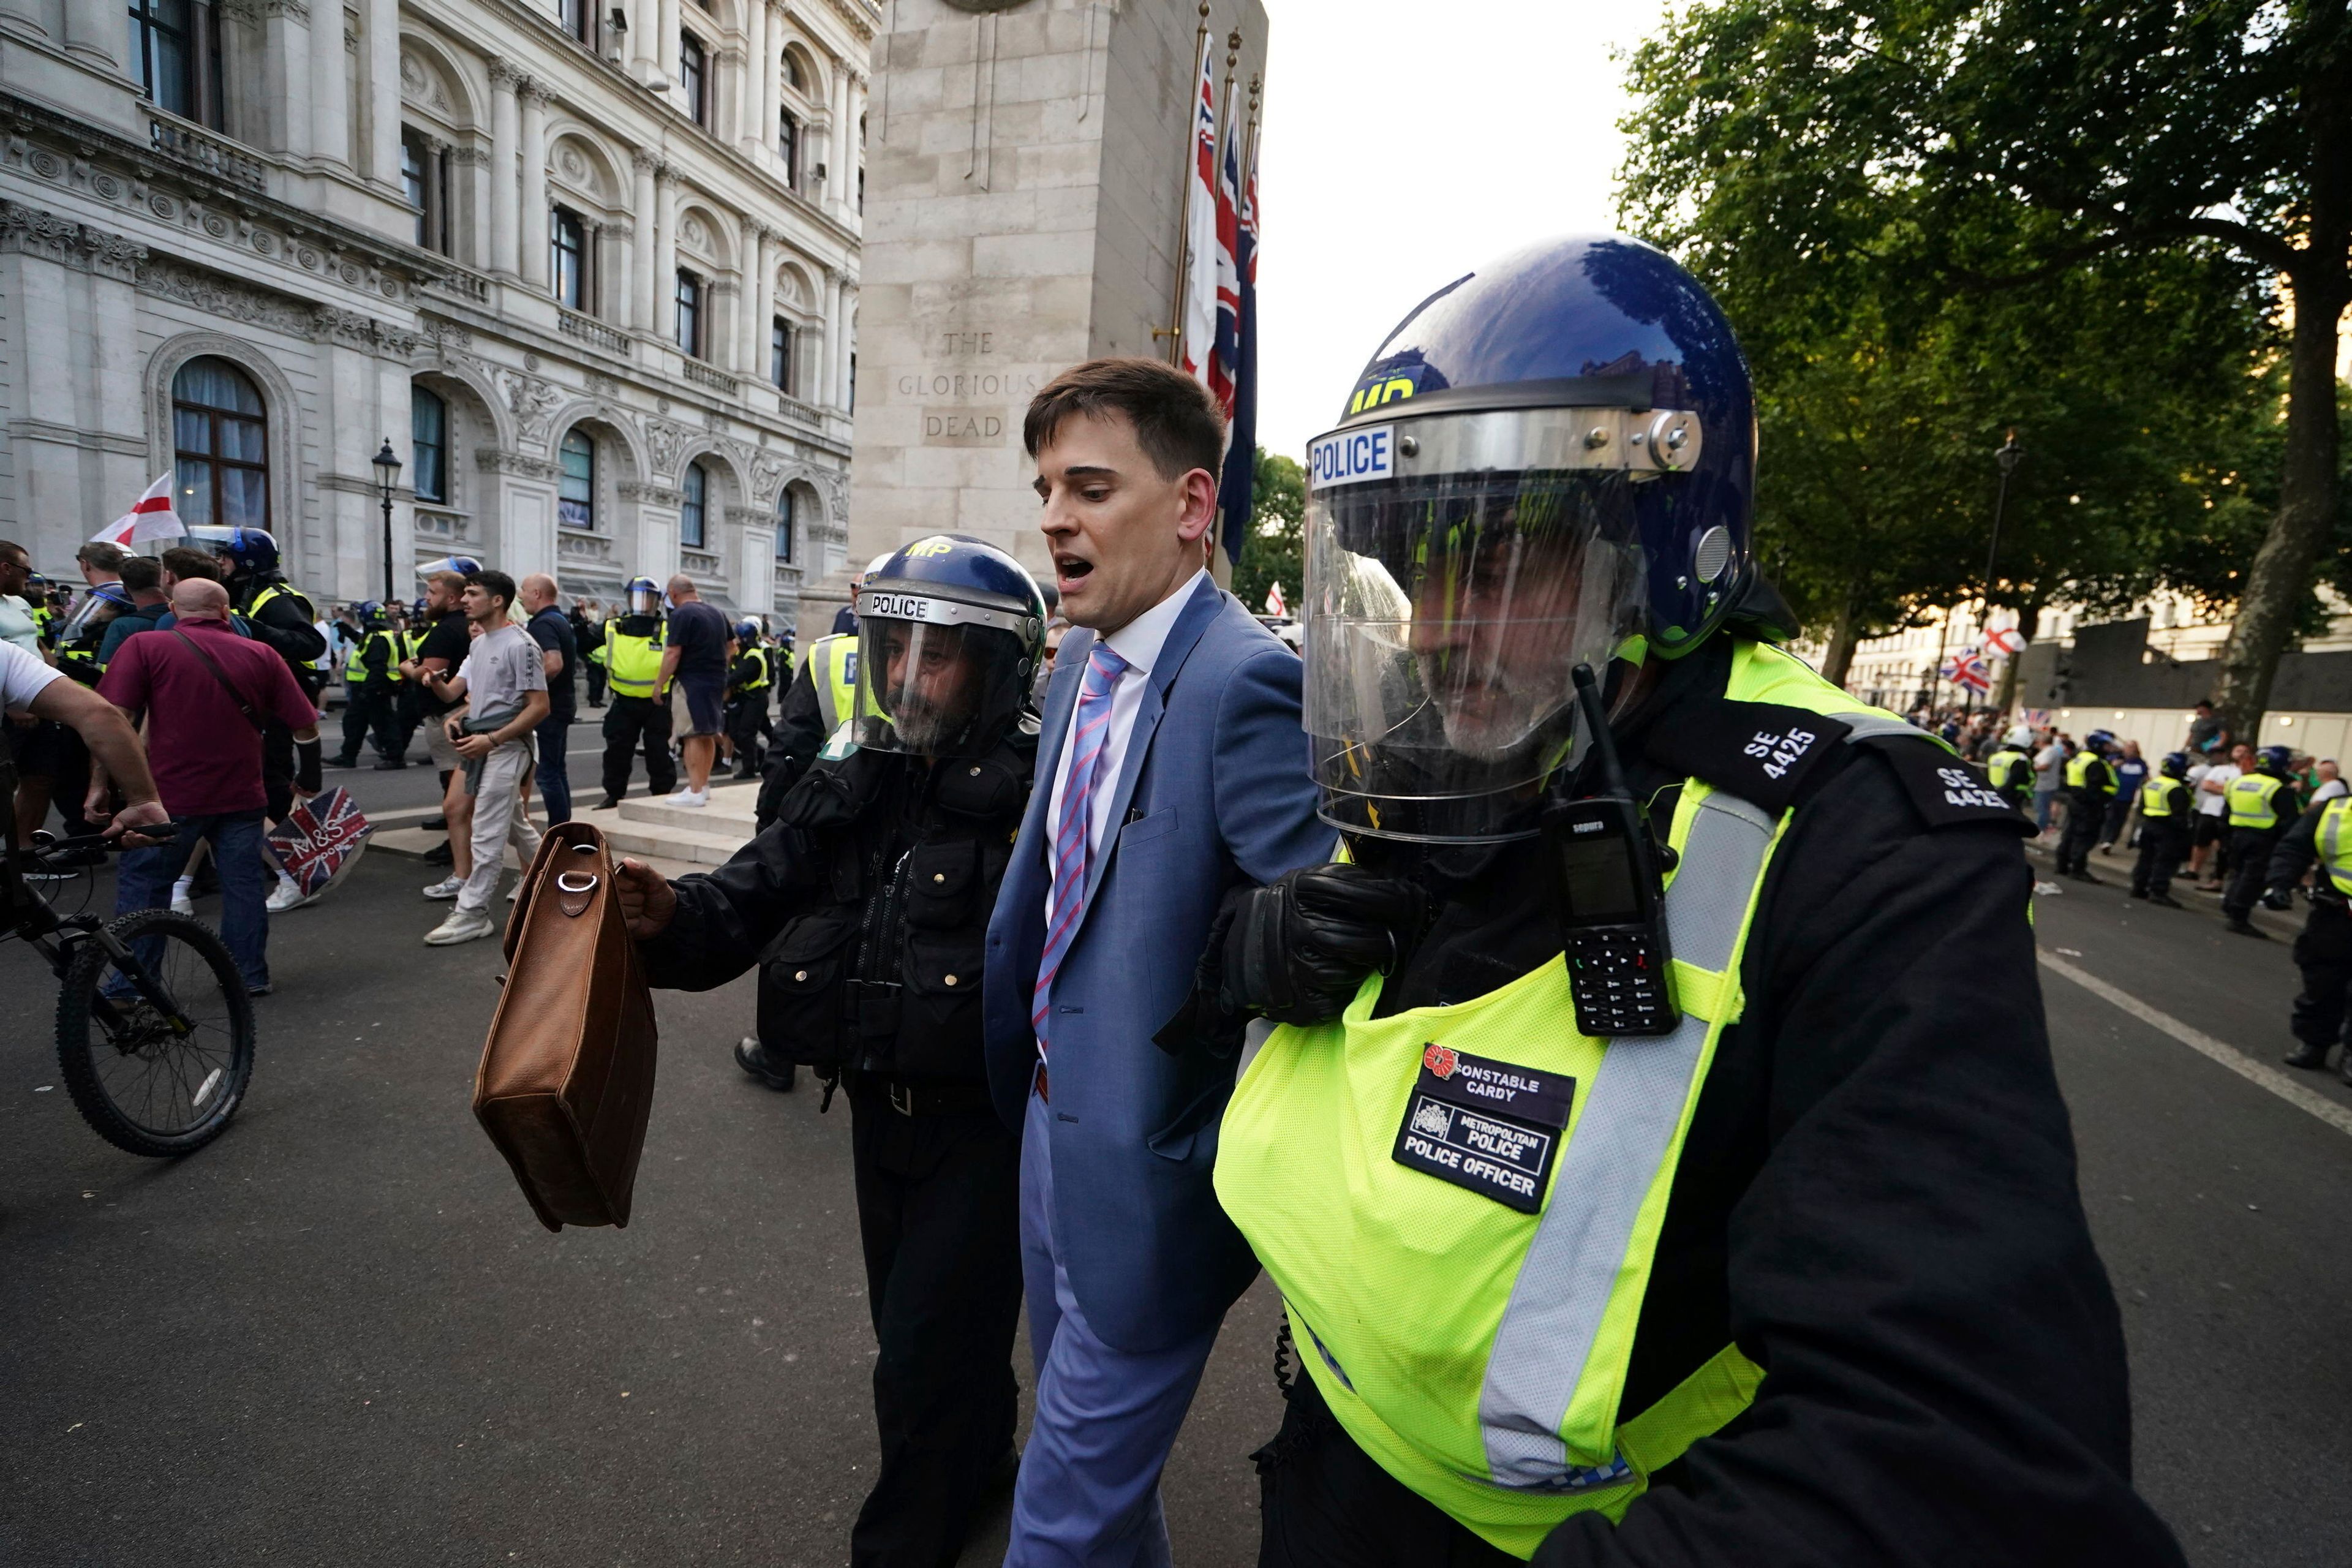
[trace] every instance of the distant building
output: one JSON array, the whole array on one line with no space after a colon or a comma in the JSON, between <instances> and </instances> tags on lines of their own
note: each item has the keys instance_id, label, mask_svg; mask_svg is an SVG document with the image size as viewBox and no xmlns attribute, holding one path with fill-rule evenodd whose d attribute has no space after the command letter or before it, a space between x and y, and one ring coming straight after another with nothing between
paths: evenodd
<instances>
[{"instance_id":1,"label":"distant building","mask_svg":"<svg viewBox=\"0 0 2352 1568\"><path fill-rule=\"evenodd\" d=\"M166 468L188 521L252 521L278 535L293 576L322 600L379 595L386 569L374 454L386 437L402 460L390 563L399 594L415 593L414 563L458 551L513 572L553 571L568 593L611 599L629 575L688 571L726 605L792 616L801 580L837 567L845 534L865 86L878 10L872 0L556 0L552 5L436 0L131 0L130 14L97 0L0 0L0 528L52 573Z\"/></svg>"}]
</instances>

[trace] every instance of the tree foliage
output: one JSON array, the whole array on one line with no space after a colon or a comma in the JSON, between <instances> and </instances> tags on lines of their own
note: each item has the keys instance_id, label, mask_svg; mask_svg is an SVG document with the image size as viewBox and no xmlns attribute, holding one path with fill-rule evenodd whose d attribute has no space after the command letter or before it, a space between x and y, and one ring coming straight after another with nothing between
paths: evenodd
<instances>
[{"instance_id":1,"label":"tree foliage","mask_svg":"<svg viewBox=\"0 0 2352 1568\"><path fill-rule=\"evenodd\" d=\"M2336 521L2336 321L2352 290L2352 59L2344 0L2167 0L2095 6L2057 0L1700 0L1635 55L1627 217L1717 286L1759 373L1765 561L1784 553L1796 595L1832 616L1851 595L1857 626L1874 629L1972 581L1962 517L1984 538L2000 431L2013 425L2032 455L2013 480L1997 595L2031 610L2058 594L2105 605L2160 580L2232 591L2237 614L2222 693L2242 729L2261 710L2273 667ZM2243 484L2249 436L2274 423L2281 379L2287 397L2268 519L2236 579L2215 574L2210 514L2230 501L2232 530L2249 521L2258 487ZM2258 379L2284 326L2275 307L2286 291L2297 301L2284 376ZM1790 485L1790 438L1813 443L1794 459L1828 468L1809 485Z\"/></svg>"},{"instance_id":2,"label":"tree foliage","mask_svg":"<svg viewBox=\"0 0 2352 1568\"><path fill-rule=\"evenodd\" d=\"M1253 613L1261 610L1269 588L1279 582L1286 603L1296 608L1303 592L1303 522L1306 500L1305 472L1297 461L1286 456L1270 454L1262 447L1256 449L1255 489L1251 520L1233 577L1232 591Z\"/></svg>"}]
</instances>

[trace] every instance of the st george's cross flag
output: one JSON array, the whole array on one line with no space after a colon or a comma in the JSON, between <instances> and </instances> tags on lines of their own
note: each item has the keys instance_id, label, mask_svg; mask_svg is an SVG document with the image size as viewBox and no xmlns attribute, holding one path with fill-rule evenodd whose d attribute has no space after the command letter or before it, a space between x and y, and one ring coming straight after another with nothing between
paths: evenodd
<instances>
[{"instance_id":1,"label":"st george's cross flag","mask_svg":"<svg viewBox=\"0 0 2352 1568\"><path fill-rule=\"evenodd\" d=\"M171 494L175 474L168 470L153 481L128 512L92 536L91 542L110 543L124 549L155 539L184 537L187 530L173 508Z\"/></svg>"},{"instance_id":2,"label":"st george's cross flag","mask_svg":"<svg viewBox=\"0 0 2352 1568\"><path fill-rule=\"evenodd\" d=\"M1287 614L1286 604L1278 582L1269 587L1264 605L1265 614L1276 617L1285 617Z\"/></svg>"},{"instance_id":3,"label":"st george's cross flag","mask_svg":"<svg viewBox=\"0 0 2352 1568\"><path fill-rule=\"evenodd\" d=\"M1217 203L1214 173L1217 131L1213 104L1211 39L1202 36L1193 133L1194 149L1187 181L1186 216L1189 252L1181 321L1181 368L1205 386L1212 386L1210 366L1216 344L1218 261L1217 238Z\"/></svg>"}]
</instances>

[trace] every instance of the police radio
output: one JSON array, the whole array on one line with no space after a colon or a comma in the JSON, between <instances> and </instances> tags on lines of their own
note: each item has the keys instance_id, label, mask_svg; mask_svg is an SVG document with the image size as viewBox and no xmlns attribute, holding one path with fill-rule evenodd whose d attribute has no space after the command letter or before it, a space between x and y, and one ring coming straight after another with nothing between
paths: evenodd
<instances>
[{"instance_id":1,"label":"police radio","mask_svg":"<svg viewBox=\"0 0 2352 1568\"><path fill-rule=\"evenodd\" d=\"M1601 794L1579 800L1552 800L1542 813L1542 836L1579 1031L1597 1037L1668 1035L1679 1026L1679 1015L1673 1000L1660 857L1644 814L1624 782L1593 673L1588 665L1578 665L1573 677L1599 763Z\"/></svg>"}]
</instances>

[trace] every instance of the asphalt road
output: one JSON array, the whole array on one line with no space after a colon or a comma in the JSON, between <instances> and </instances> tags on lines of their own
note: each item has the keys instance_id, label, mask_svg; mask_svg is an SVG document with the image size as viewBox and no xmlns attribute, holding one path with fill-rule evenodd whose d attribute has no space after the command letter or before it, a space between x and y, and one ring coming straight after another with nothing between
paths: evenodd
<instances>
[{"instance_id":1,"label":"asphalt road","mask_svg":"<svg viewBox=\"0 0 2352 1568\"><path fill-rule=\"evenodd\" d=\"M751 1010L749 986L661 998L665 1062L629 1229L543 1233L467 1111L472 1070L500 965L495 942L431 951L417 941L436 917L415 862L376 854L325 903L277 920L257 1080L236 1126L210 1150L170 1166L119 1155L83 1128L58 1083L47 1036L47 977L16 943L0 952L0 1562L13 1565L836 1563L874 1461L866 1371L872 1357L847 1170L847 1111L754 1087L727 1058ZM2209 1059L2135 1014L2048 969L2042 981L2081 1152L2082 1188L2131 1336L2140 1483L2201 1566L2340 1565L2351 1532L2352 1377L2336 1317L2352 1282L2340 1217L2352 1208L2352 1136ZM2210 905L2175 914L2072 884L2038 905L2044 952L2254 1062L2275 1062L2294 978L2285 946L2225 935ZM1256 1485L1247 1457L1279 1418L1268 1372L1275 1310L1262 1286L1234 1310L1165 1484L1179 1559L1201 1566L1254 1561ZM966 1563L997 1562L1002 1520L976 1539ZM2352 1110L2334 1079L2298 1073L2295 1082Z\"/></svg>"}]
</instances>

